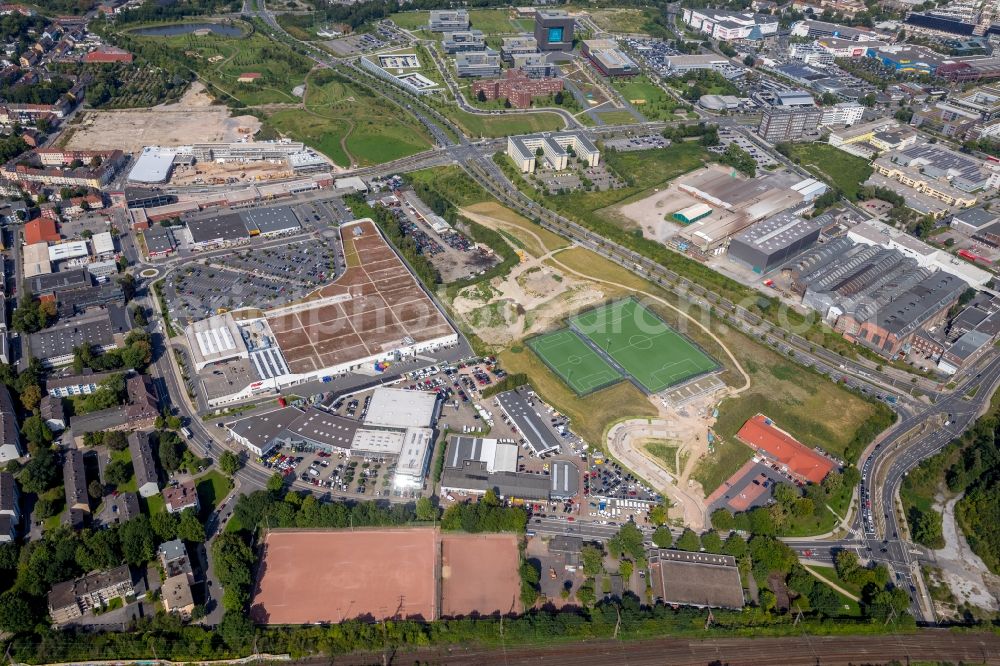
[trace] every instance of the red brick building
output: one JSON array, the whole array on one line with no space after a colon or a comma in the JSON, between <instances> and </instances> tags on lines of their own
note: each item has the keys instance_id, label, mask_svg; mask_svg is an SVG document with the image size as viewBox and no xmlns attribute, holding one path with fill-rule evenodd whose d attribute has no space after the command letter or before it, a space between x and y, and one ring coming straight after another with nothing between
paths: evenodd
<instances>
[{"instance_id":1,"label":"red brick building","mask_svg":"<svg viewBox=\"0 0 1000 666\"><path fill-rule=\"evenodd\" d=\"M480 80L473 83L473 94L478 96L481 91L487 100L508 99L513 107L521 109L530 107L533 99L553 95L563 90L562 80L554 78L544 78L536 79L530 78L520 69L507 69L501 79Z\"/></svg>"}]
</instances>

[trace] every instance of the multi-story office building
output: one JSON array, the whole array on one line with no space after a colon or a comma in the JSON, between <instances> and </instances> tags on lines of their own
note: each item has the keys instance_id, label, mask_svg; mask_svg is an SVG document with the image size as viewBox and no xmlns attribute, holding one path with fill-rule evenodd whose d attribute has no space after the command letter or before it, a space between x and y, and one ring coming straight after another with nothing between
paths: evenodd
<instances>
[{"instance_id":1,"label":"multi-story office building","mask_svg":"<svg viewBox=\"0 0 1000 666\"><path fill-rule=\"evenodd\" d=\"M862 120L864 109L862 105L856 102L845 102L822 108L822 115L821 124L825 126L836 125L844 126L849 125L854 125Z\"/></svg>"},{"instance_id":2,"label":"multi-story office building","mask_svg":"<svg viewBox=\"0 0 1000 666\"><path fill-rule=\"evenodd\" d=\"M470 25L470 21L468 11L464 9L456 9L454 10L431 10L428 23L428 29L433 32L443 32L467 30Z\"/></svg>"},{"instance_id":3,"label":"multi-story office building","mask_svg":"<svg viewBox=\"0 0 1000 666\"><path fill-rule=\"evenodd\" d=\"M546 10L538 10L536 18L534 34L539 51L568 51L572 49L575 20L562 10Z\"/></svg>"},{"instance_id":4,"label":"multi-story office building","mask_svg":"<svg viewBox=\"0 0 1000 666\"><path fill-rule=\"evenodd\" d=\"M459 77L499 77L501 67L499 53L490 49L484 51L460 53L456 55L455 62L456 70Z\"/></svg>"},{"instance_id":5,"label":"multi-story office building","mask_svg":"<svg viewBox=\"0 0 1000 666\"><path fill-rule=\"evenodd\" d=\"M758 129L759 136L769 142L774 143L786 141L795 141L802 138L806 134L817 129L822 119L823 112L819 107L770 107L765 111Z\"/></svg>"},{"instance_id":6,"label":"multi-story office building","mask_svg":"<svg viewBox=\"0 0 1000 666\"><path fill-rule=\"evenodd\" d=\"M485 37L483 32L478 30L449 32L445 34L441 42L441 46L444 51L449 54L453 54L465 52L483 51L486 47Z\"/></svg>"}]
</instances>

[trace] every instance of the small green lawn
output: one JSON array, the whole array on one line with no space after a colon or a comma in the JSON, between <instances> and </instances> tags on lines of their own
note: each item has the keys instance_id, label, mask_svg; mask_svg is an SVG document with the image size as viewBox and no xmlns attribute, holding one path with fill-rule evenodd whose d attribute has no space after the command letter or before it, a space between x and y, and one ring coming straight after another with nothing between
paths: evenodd
<instances>
[{"instance_id":1,"label":"small green lawn","mask_svg":"<svg viewBox=\"0 0 1000 666\"><path fill-rule=\"evenodd\" d=\"M624 110L617 110L619 111L597 112L597 116L606 124L611 125L625 125L634 124L636 121L635 117L629 112ZM641 113L644 109L643 107L639 107Z\"/></svg>"},{"instance_id":2,"label":"small green lawn","mask_svg":"<svg viewBox=\"0 0 1000 666\"><path fill-rule=\"evenodd\" d=\"M223 531L226 532L233 532L233 533L241 531L243 527L242 523L238 519L235 513L231 515L231 516L227 522Z\"/></svg>"},{"instance_id":3,"label":"small green lawn","mask_svg":"<svg viewBox=\"0 0 1000 666\"><path fill-rule=\"evenodd\" d=\"M429 16L429 11L408 11L391 14L389 17L399 28L406 30L419 30L424 29L428 26Z\"/></svg>"},{"instance_id":4,"label":"small green lawn","mask_svg":"<svg viewBox=\"0 0 1000 666\"><path fill-rule=\"evenodd\" d=\"M202 516L205 517L213 511L232 488L232 481L217 470L213 469L200 477L196 478L196 487Z\"/></svg>"},{"instance_id":5,"label":"small green lawn","mask_svg":"<svg viewBox=\"0 0 1000 666\"><path fill-rule=\"evenodd\" d=\"M807 569L823 580L834 584L845 590L855 596L861 597L861 589L856 586L841 579L838 575L835 567L829 566L809 565Z\"/></svg>"},{"instance_id":6,"label":"small green lawn","mask_svg":"<svg viewBox=\"0 0 1000 666\"><path fill-rule=\"evenodd\" d=\"M847 153L826 143L792 144L790 149L793 161L823 180L834 185L841 190L846 197L856 200L858 192L863 184L872 175L872 168L867 160Z\"/></svg>"},{"instance_id":7,"label":"small green lawn","mask_svg":"<svg viewBox=\"0 0 1000 666\"><path fill-rule=\"evenodd\" d=\"M853 592L851 586L845 585L836 575L834 567L810 566L805 568L813 573L819 579L837 584L843 588ZM842 616L849 617L860 617L861 613L861 609L857 601L846 596L837 590L831 587L830 589L839 597L842 603L841 610Z\"/></svg>"},{"instance_id":8,"label":"small green lawn","mask_svg":"<svg viewBox=\"0 0 1000 666\"><path fill-rule=\"evenodd\" d=\"M166 511L165 501L162 495L158 493L149 497L139 497L140 506L145 513L150 516Z\"/></svg>"},{"instance_id":9,"label":"small green lawn","mask_svg":"<svg viewBox=\"0 0 1000 666\"><path fill-rule=\"evenodd\" d=\"M714 446L714 452L707 458L696 465L692 478L701 483L706 495L710 494L752 457L752 450L735 439L716 440Z\"/></svg>"}]
</instances>

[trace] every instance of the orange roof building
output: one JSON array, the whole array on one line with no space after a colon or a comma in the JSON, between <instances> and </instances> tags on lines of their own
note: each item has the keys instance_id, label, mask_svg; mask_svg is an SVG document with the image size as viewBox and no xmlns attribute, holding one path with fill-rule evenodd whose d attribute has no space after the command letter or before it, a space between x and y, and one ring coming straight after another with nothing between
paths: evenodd
<instances>
[{"instance_id":1,"label":"orange roof building","mask_svg":"<svg viewBox=\"0 0 1000 666\"><path fill-rule=\"evenodd\" d=\"M46 217L39 217L27 222L24 226L24 235L25 243L30 245L42 242L56 242L60 240L55 221Z\"/></svg>"},{"instance_id":2,"label":"orange roof building","mask_svg":"<svg viewBox=\"0 0 1000 666\"><path fill-rule=\"evenodd\" d=\"M782 464L792 476L814 483L820 483L835 466L833 461L801 443L788 434L776 427L771 420L763 415L758 414L747 421L737 434L738 438L749 446Z\"/></svg>"}]
</instances>

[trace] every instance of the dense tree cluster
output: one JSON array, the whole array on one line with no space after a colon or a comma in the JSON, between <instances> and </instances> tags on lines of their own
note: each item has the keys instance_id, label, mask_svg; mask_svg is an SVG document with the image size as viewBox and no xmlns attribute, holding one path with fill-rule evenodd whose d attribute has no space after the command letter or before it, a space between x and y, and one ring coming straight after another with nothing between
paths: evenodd
<instances>
[{"instance_id":1,"label":"dense tree cluster","mask_svg":"<svg viewBox=\"0 0 1000 666\"><path fill-rule=\"evenodd\" d=\"M461 530L467 532L524 532L527 521L527 515L524 509L519 507L508 507L503 505L491 489L477 502L462 502L453 504L446 509L441 520L441 528L447 530Z\"/></svg>"},{"instance_id":2,"label":"dense tree cluster","mask_svg":"<svg viewBox=\"0 0 1000 666\"><path fill-rule=\"evenodd\" d=\"M729 144L723 153L719 157L719 161L723 164L731 166L742 173L752 178L756 175L756 161L752 155L734 142Z\"/></svg>"},{"instance_id":3,"label":"dense tree cluster","mask_svg":"<svg viewBox=\"0 0 1000 666\"><path fill-rule=\"evenodd\" d=\"M140 329L134 329L125 337L125 346L96 355L91 347L81 346L74 349L73 367L75 372L81 372L86 368L101 371L124 369L144 370L152 360L152 347L149 333Z\"/></svg>"},{"instance_id":4,"label":"dense tree cluster","mask_svg":"<svg viewBox=\"0 0 1000 666\"><path fill-rule=\"evenodd\" d=\"M0 94L8 103L27 104L53 104L66 92L72 87L72 82L62 77L54 76L51 80L33 83L29 85L0 85Z\"/></svg>"},{"instance_id":5,"label":"dense tree cluster","mask_svg":"<svg viewBox=\"0 0 1000 666\"><path fill-rule=\"evenodd\" d=\"M18 300L18 307L14 309L11 319L12 329L22 333L35 333L54 323L56 316L56 306L54 302L50 301L43 302L33 297L30 292L24 292Z\"/></svg>"}]
</instances>

